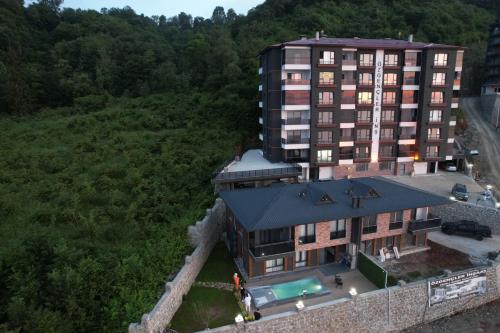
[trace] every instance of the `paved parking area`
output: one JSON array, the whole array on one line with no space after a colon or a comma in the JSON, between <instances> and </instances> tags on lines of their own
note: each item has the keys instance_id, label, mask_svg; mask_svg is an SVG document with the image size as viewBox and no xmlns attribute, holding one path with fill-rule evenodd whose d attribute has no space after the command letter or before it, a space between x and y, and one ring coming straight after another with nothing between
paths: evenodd
<instances>
[{"instance_id":1,"label":"paved parking area","mask_svg":"<svg viewBox=\"0 0 500 333\"><path fill-rule=\"evenodd\" d=\"M500 236L495 236L495 235L491 238L485 238L481 241L470 238L454 235L447 235L439 231L435 231L428 234L428 239L434 242L470 255L471 256L481 258L486 258L488 252L493 251L500 249Z\"/></svg>"},{"instance_id":2,"label":"paved parking area","mask_svg":"<svg viewBox=\"0 0 500 333\"><path fill-rule=\"evenodd\" d=\"M459 183L466 185L469 192L469 203L477 204L483 206L495 208L495 201L483 201L481 194L485 190L471 178L459 172L439 172L436 174L409 176L385 176L387 177L401 183L434 193L448 197L451 195L451 191L454 184Z\"/></svg>"}]
</instances>

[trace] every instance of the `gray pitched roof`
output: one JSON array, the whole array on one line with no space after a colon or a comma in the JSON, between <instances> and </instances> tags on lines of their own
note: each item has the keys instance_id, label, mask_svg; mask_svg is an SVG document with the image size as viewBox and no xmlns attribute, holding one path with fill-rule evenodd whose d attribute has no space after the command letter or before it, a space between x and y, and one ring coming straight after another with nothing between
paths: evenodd
<instances>
[{"instance_id":1,"label":"gray pitched roof","mask_svg":"<svg viewBox=\"0 0 500 333\"><path fill-rule=\"evenodd\" d=\"M269 187L220 192L220 196L235 215L244 228L250 231L270 229L354 217L421 207L440 205L451 203L448 198L437 195L380 177L361 178L294 184L279 183ZM361 197L361 208L353 208L352 203L352 197ZM324 195L328 196L331 200L320 200Z\"/></svg>"}]
</instances>

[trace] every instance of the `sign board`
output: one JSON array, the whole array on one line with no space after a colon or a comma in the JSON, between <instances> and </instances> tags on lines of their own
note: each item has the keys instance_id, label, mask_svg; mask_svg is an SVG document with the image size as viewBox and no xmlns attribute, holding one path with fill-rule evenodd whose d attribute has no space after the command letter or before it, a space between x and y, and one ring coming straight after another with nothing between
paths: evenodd
<instances>
[{"instance_id":1,"label":"sign board","mask_svg":"<svg viewBox=\"0 0 500 333\"><path fill-rule=\"evenodd\" d=\"M431 306L450 300L473 295L483 295L486 291L486 269L478 269L452 276L434 280L428 282L428 290L429 306Z\"/></svg>"},{"instance_id":2,"label":"sign board","mask_svg":"<svg viewBox=\"0 0 500 333\"><path fill-rule=\"evenodd\" d=\"M375 65L374 92L373 105L373 117L372 134L371 157L371 162L377 162L378 160L379 147L380 133L380 122L381 114L382 96L383 74L384 54L384 50L376 50Z\"/></svg>"}]
</instances>

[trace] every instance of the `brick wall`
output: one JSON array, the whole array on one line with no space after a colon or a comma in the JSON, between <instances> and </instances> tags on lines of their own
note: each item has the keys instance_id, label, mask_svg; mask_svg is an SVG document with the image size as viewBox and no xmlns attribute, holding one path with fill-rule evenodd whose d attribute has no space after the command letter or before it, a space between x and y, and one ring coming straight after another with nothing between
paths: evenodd
<instances>
[{"instance_id":1,"label":"brick wall","mask_svg":"<svg viewBox=\"0 0 500 333\"><path fill-rule=\"evenodd\" d=\"M182 303L182 297L187 294L207 259L215 243L219 240L225 218L225 206L221 198L217 198L215 204L212 209L207 209L207 213L203 220L190 227L188 233L191 243L197 247L191 255L185 258L185 264L178 273L172 282L166 282L164 293L151 312L143 315L140 323L130 323L128 333L152 333L163 332L165 328L172 318Z\"/></svg>"},{"instance_id":2,"label":"brick wall","mask_svg":"<svg viewBox=\"0 0 500 333\"><path fill-rule=\"evenodd\" d=\"M351 220L349 219L346 223L346 237L344 238L330 240L330 222L321 222L316 224L316 242L312 243L304 244L299 244L300 231L299 230L300 226L295 226L295 247L296 251L303 251L322 248L327 247L348 244L350 239L351 227Z\"/></svg>"},{"instance_id":3,"label":"brick wall","mask_svg":"<svg viewBox=\"0 0 500 333\"><path fill-rule=\"evenodd\" d=\"M368 171L356 171L356 164L348 165L340 165L334 167L334 179L342 179L348 177L346 176L351 176L352 178L367 177L389 175L395 175L395 170L379 170L379 163L368 163Z\"/></svg>"},{"instance_id":4,"label":"brick wall","mask_svg":"<svg viewBox=\"0 0 500 333\"><path fill-rule=\"evenodd\" d=\"M403 214L403 227L400 229L389 230L390 218L390 213L378 214L377 219L377 231L373 233L366 234L362 234L361 241L393 236L405 234L408 227L408 222L410 218L411 214L411 210L406 210Z\"/></svg>"},{"instance_id":5,"label":"brick wall","mask_svg":"<svg viewBox=\"0 0 500 333\"><path fill-rule=\"evenodd\" d=\"M488 303L500 297L500 264L495 264L487 269L487 291L485 295L479 296L471 296L447 301L429 308L428 303L427 284L425 280L401 286L378 290L358 295L352 299L345 298L308 307L305 301L306 308L300 312L291 311L271 316L265 317L258 321L224 326L217 329L202 331L212 333L247 333L268 332L275 333L306 332L310 333L321 332L388 332L399 331L420 324L428 322Z\"/></svg>"},{"instance_id":6,"label":"brick wall","mask_svg":"<svg viewBox=\"0 0 500 333\"><path fill-rule=\"evenodd\" d=\"M488 208L480 206L477 206L472 203L459 202L455 202L449 205L437 206L432 208L432 214L442 218L442 222L455 222L463 219L475 221L481 224L489 226L494 234L500 235L500 210L492 208Z\"/></svg>"}]
</instances>

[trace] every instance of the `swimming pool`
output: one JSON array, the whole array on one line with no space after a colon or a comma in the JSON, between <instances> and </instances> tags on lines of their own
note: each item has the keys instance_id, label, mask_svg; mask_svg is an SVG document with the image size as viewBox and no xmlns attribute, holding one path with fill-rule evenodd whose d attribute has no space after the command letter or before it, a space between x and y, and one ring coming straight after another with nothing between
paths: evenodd
<instances>
[{"instance_id":1,"label":"swimming pool","mask_svg":"<svg viewBox=\"0 0 500 333\"><path fill-rule=\"evenodd\" d=\"M260 308L281 302L292 300L299 297L319 296L320 295L328 294L330 290L323 286L320 280L316 277L308 277L310 278L305 278L288 282L265 286L248 288L256 307Z\"/></svg>"}]
</instances>

